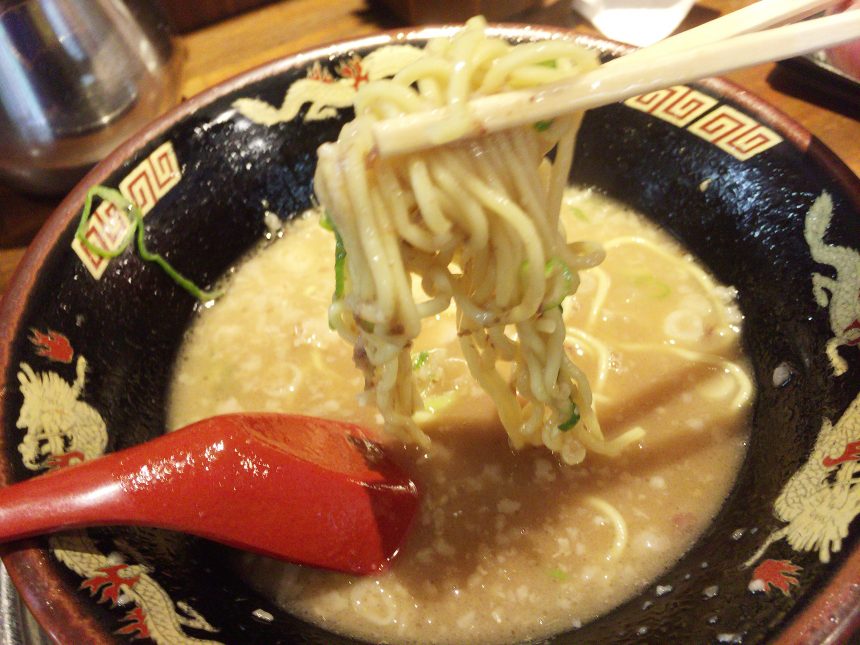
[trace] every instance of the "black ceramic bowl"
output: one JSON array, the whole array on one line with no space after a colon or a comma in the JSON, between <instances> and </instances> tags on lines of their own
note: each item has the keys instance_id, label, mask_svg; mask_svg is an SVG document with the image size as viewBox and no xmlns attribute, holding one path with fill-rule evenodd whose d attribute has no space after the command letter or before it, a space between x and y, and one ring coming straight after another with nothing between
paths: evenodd
<instances>
[{"instance_id":1,"label":"black ceramic bowl","mask_svg":"<svg viewBox=\"0 0 860 645\"><path fill-rule=\"evenodd\" d=\"M683 241L724 283L735 285L746 321L745 348L751 358L758 388L750 447L736 486L715 521L682 560L636 598L574 633L557 635L551 642L761 642L780 636L787 640L839 639L852 632L860 616L860 525L853 520L860 509L860 299L860 181L810 134L746 92L723 81L713 80L653 94L589 112L582 127L573 171L575 178L635 207ZM51 465L44 457L30 458L27 447L50 445L55 461L121 449L164 433L166 387L179 344L195 310L195 300L131 249L108 263L72 244L86 188L95 183L118 187L143 207L150 244L198 283L212 283L265 234L260 205L283 216L302 212L310 205L316 146L333 138L351 114L348 106L328 106L317 92L324 83L293 84L309 77L351 88L365 81L374 68L369 54L384 44L422 43L440 31L427 29L328 46L265 66L188 101L111 155L63 202L26 255L2 307L0 358L3 380L0 476L6 485L33 476ZM292 618L249 590L201 540L144 531L95 530L7 547L4 560L24 598L45 629L63 644L126 641L146 636L163 644L205 640L226 643L348 642ZM269 126L252 123L233 107L241 97L268 102L281 121ZM109 246L117 235L99 210L87 234ZM514 40L565 35L540 28L504 28L499 33ZM260 607L275 616L272 622L257 621L251 613ZM821 211L812 227L809 211L817 200ZM719 593L707 599L702 590L716 585ZM611 45L583 39L611 54ZM658 596L656 584L673 591Z\"/></svg>"}]
</instances>

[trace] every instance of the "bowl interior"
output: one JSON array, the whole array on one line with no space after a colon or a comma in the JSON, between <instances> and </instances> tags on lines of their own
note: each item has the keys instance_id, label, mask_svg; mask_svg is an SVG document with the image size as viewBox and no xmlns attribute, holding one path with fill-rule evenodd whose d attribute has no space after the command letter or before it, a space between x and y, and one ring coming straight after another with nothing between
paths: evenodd
<instances>
[{"instance_id":1,"label":"bowl interior","mask_svg":"<svg viewBox=\"0 0 860 645\"><path fill-rule=\"evenodd\" d=\"M554 637L553 642L606 642L623 638L666 642L679 634L696 643L737 636L747 643L765 641L794 618L847 560L857 541L848 529L860 505L851 477L859 456L846 446L860 438L860 362L857 350L860 228L857 224L859 182L798 129L729 84L711 81L650 95L588 112L580 131L572 178L637 208L681 240L723 283L736 286L745 320L745 348L752 361L758 388L749 453L733 491L716 520L680 562L638 597L581 629ZM83 191L72 194L36 243L2 310L5 331L2 470L8 483L28 478L51 464L21 448L28 432L43 432L40 447L53 436L64 453L88 457L139 443L164 433L167 384L180 343L197 306L193 298L131 250L108 262L72 244ZM199 284L213 283L265 235L264 210L289 218L310 207L316 147L334 138L351 113L308 98L293 118L267 127L251 122L233 107L237 99L253 99L279 107L292 83L325 71L336 77L343 61L360 60L391 39L382 37L327 48L272 65L194 100L102 164L86 181L120 187L144 209L148 244ZM94 639L126 639L147 634L158 642L174 642L181 636L227 643L350 642L292 618L247 588L226 565L220 548L185 536L144 529L101 529L38 541L7 556L7 564L36 612L56 635L67 633L36 588L64 597L71 622L87 615ZM813 508L798 501L791 513L774 510L795 474L806 472L805 497L818 500ZM805 230L812 206L824 193L831 197L830 221L820 235ZM105 245L120 237L107 212L97 213L87 234ZM66 401L55 420L45 422L29 392ZM510 28L501 32L511 38L543 38L551 33ZM841 429L843 439L822 445L828 424ZM827 295L816 297L817 275L828 278ZM823 457L813 447L824 449L832 465L809 471ZM790 529L808 514L805 539ZM408 37L417 45L438 32L427 30ZM275 616L272 622L253 617L258 608Z\"/></svg>"}]
</instances>

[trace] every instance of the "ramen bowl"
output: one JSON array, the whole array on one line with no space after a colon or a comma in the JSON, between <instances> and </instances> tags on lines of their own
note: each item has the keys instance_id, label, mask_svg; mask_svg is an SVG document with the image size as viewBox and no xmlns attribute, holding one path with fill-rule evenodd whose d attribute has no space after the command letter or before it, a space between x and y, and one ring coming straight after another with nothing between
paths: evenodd
<instances>
[{"instance_id":1,"label":"ramen bowl","mask_svg":"<svg viewBox=\"0 0 860 645\"><path fill-rule=\"evenodd\" d=\"M677 238L723 283L735 286L745 320L744 345L757 383L749 447L738 477L719 513L684 556L633 598L591 622L551 637L555 643L815 641L848 638L860 621L860 553L857 549L860 453L860 273L860 181L806 131L742 89L717 79L635 97L588 113L580 130L572 178L636 208ZM420 46L446 29L425 28L404 34L387 34L328 46L269 64L189 100L118 149L74 189L42 230L22 262L2 306L0 360L3 376L0 476L5 485L164 434L168 388L179 348L200 304L131 247L112 260L95 255L74 238L87 188L98 183L117 188L144 212L147 243L198 284L211 285L270 233L265 212L288 220L310 207L317 146L334 138L351 115L351 91L376 74L383 46ZM156 642L353 643L289 615L244 583L214 545L194 538L154 530L99 528L6 545L3 560L33 614L58 643L125 642L146 636ZM101 247L115 248L128 222L106 203L97 206L83 235ZM504 27L496 32L513 41L572 36L610 56L620 51L610 43L543 28Z\"/></svg>"}]
</instances>

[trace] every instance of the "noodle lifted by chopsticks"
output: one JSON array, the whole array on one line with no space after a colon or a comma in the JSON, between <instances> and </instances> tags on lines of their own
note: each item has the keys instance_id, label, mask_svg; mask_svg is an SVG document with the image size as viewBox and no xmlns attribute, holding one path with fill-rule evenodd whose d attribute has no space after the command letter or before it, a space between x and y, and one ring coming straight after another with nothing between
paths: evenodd
<instances>
[{"instance_id":1,"label":"noodle lifted by chopsticks","mask_svg":"<svg viewBox=\"0 0 860 645\"><path fill-rule=\"evenodd\" d=\"M475 17L453 37L430 40L425 55L389 80L374 81L360 88L355 102L356 118L342 129L337 142L320 147L315 189L338 238L337 287L329 318L333 327L354 346L355 362L361 367L389 431L426 445L430 440L412 418L424 406L412 376L411 343L420 331L421 319L441 313L454 299L461 347L473 375L493 399L514 448L544 444L568 463L580 463L588 450L613 455L640 436L635 431L606 442L593 411L587 379L564 352L565 331L561 303L579 287L579 271L597 265L605 255L599 245L586 242L568 243L558 215L572 160L574 141L582 115L576 114L390 160L375 157L369 127L375 121L444 106L463 106L462 117L446 122L444 128L463 129L468 121L465 103L475 96L555 81L595 68L597 55L569 41L557 40L515 45L485 36L485 20ZM416 303L411 276L419 276L426 299Z\"/></svg>"}]
</instances>

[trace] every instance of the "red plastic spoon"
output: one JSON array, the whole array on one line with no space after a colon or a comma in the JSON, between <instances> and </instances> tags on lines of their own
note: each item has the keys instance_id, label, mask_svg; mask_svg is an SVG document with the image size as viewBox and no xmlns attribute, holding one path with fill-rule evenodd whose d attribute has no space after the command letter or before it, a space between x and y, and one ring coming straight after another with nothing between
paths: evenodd
<instances>
[{"instance_id":1,"label":"red plastic spoon","mask_svg":"<svg viewBox=\"0 0 860 645\"><path fill-rule=\"evenodd\" d=\"M271 414L233 414L206 419L138 446L40 476L0 490L0 542L73 528L100 525L144 525L190 533L235 547L299 563L358 574L381 571L396 554L418 507L418 488L357 425L303 416Z\"/></svg>"}]
</instances>

